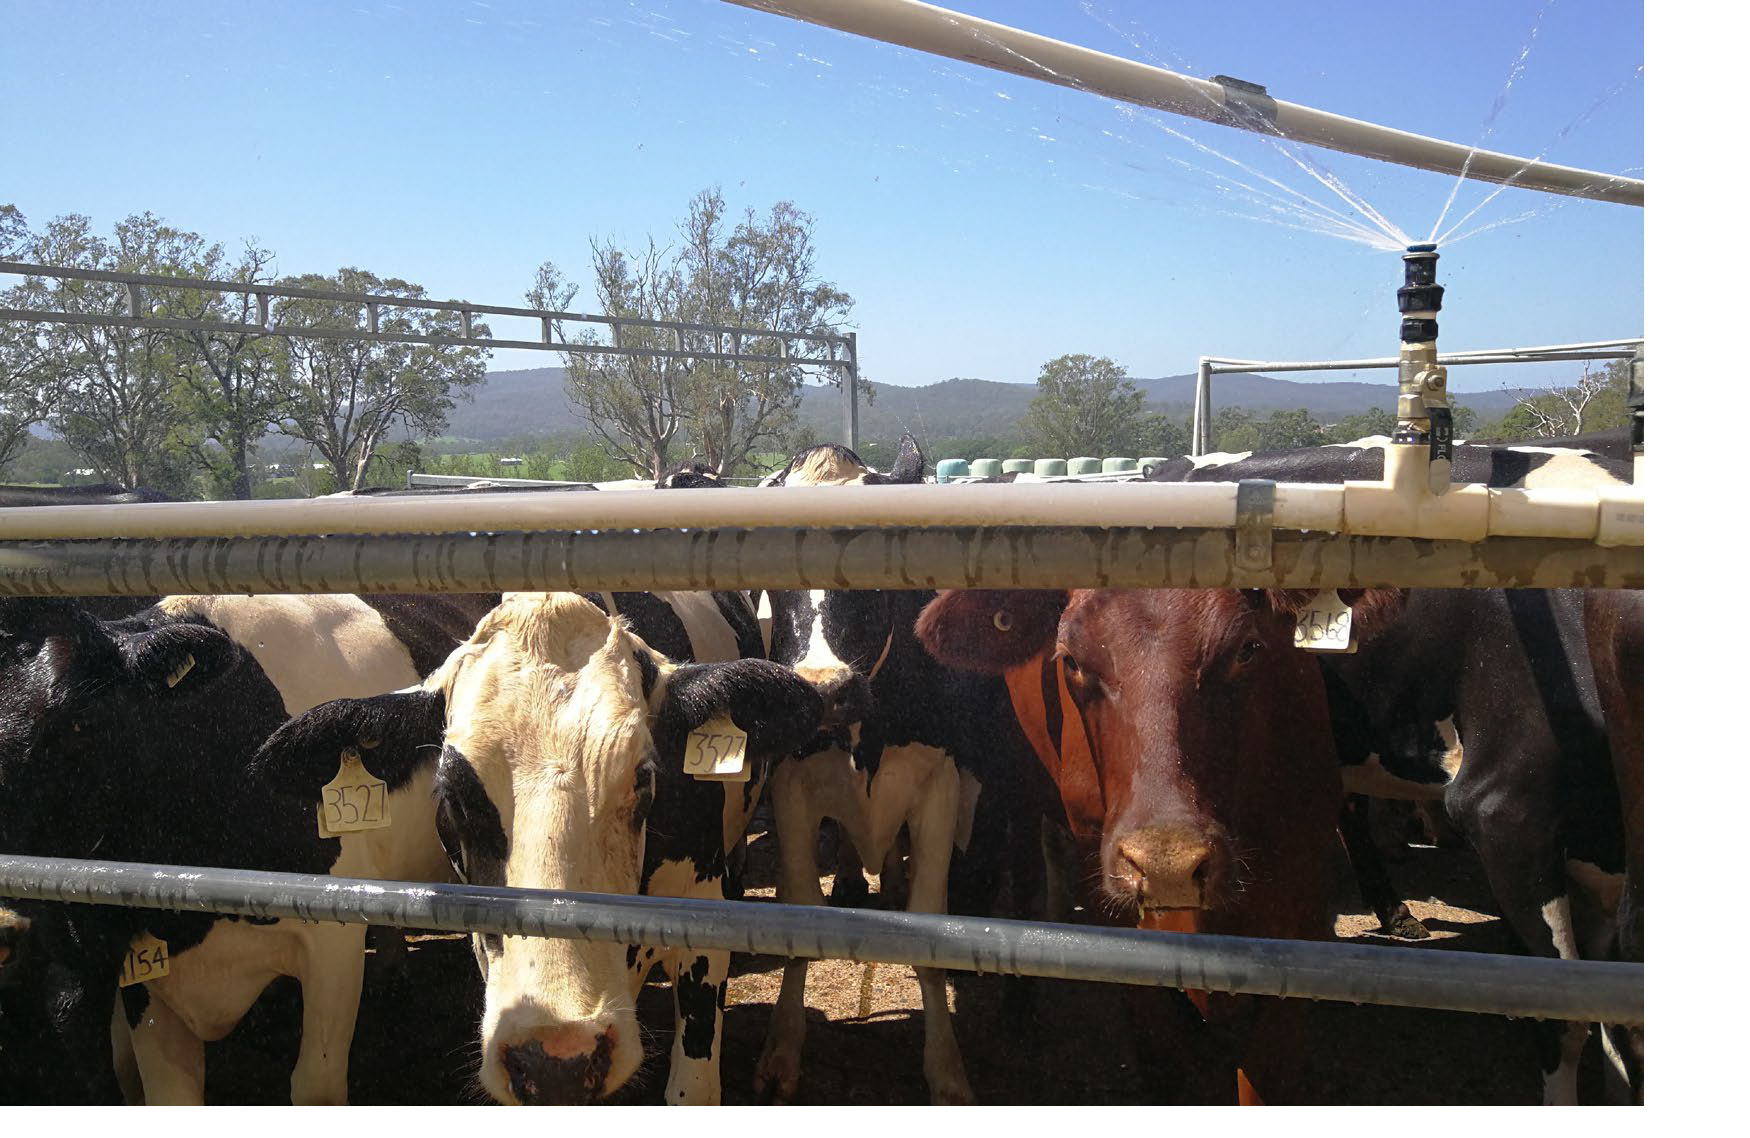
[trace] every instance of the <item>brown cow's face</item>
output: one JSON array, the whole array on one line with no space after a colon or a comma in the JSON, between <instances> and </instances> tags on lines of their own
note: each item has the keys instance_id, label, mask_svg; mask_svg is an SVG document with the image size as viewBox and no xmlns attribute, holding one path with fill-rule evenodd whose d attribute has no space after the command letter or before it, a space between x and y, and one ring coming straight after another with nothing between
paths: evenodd
<instances>
[{"instance_id":1,"label":"brown cow's face","mask_svg":"<svg viewBox=\"0 0 1750 1138\"><path fill-rule=\"evenodd\" d=\"M1142 909L1218 910L1230 906L1248 886L1248 865L1269 837L1256 822L1285 804L1272 801L1285 781L1280 767L1298 762L1291 752L1298 738L1279 738L1270 728L1284 719L1270 707L1302 687L1322 696L1314 662L1291 648L1292 615L1275 611L1262 594L1226 591L1106 590L1075 593L1059 624L1057 646L1071 693L1084 719L1107 805L1101 855L1104 890L1116 905Z\"/></svg>"}]
</instances>

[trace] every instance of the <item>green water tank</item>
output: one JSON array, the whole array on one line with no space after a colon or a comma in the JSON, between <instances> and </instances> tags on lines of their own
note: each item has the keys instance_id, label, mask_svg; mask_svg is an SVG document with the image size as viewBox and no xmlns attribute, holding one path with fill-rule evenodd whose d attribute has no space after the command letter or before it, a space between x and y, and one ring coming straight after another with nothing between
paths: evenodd
<instances>
[{"instance_id":1,"label":"green water tank","mask_svg":"<svg viewBox=\"0 0 1750 1138\"><path fill-rule=\"evenodd\" d=\"M973 477L980 478L994 477L1002 473L1003 464L1001 460L986 458L971 461L971 473Z\"/></svg>"},{"instance_id":2,"label":"green water tank","mask_svg":"<svg viewBox=\"0 0 1750 1138\"><path fill-rule=\"evenodd\" d=\"M939 483L948 482L955 478L966 477L970 475L970 466L967 460L960 458L941 459L936 465L936 476Z\"/></svg>"},{"instance_id":3,"label":"green water tank","mask_svg":"<svg viewBox=\"0 0 1750 1138\"><path fill-rule=\"evenodd\" d=\"M1135 458L1117 457L1108 457L1103 460L1101 468L1101 473L1119 473L1137 470L1137 464Z\"/></svg>"},{"instance_id":4,"label":"green water tank","mask_svg":"<svg viewBox=\"0 0 1750 1138\"><path fill-rule=\"evenodd\" d=\"M1032 459L1009 459L1002 462L1002 473L1033 473L1036 465Z\"/></svg>"},{"instance_id":5,"label":"green water tank","mask_svg":"<svg viewBox=\"0 0 1750 1138\"><path fill-rule=\"evenodd\" d=\"M1035 461L1034 472L1040 476L1059 477L1067 475L1068 471L1068 462L1064 459L1040 459Z\"/></svg>"},{"instance_id":6,"label":"green water tank","mask_svg":"<svg viewBox=\"0 0 1750 1138\"><path fill-rule=\"evenodd\" d=\"M1102 468L1101 458L1083 456L1069 459L1067 473L1072 476L1086 475L1100 473Z\"/></svg>"}]
</instances>

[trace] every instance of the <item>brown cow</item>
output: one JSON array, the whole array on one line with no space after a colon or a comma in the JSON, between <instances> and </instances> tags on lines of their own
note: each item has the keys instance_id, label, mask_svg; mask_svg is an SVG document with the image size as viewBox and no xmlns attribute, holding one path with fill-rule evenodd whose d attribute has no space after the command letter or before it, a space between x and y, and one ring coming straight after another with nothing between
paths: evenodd
<instances>
[{"instance_id":1,"label":"brown cow","mask_svg":"<svg viewBox=\"0 0 1750 1138\"><path fill-rule=\"evenodd\" d=\"M1099 867L1097 906L1147 927L1317 941L1331 934L1326 865L1342 796L1322 679L1314 657L1291 646L1296 611L1314 596L1310 591L1175 590L975 591L944 592L922 613L917 628L925 647L950 666L1008 675L1018 711L1036 742L1050 733L1073 743L1040 752L1058 783L1073 833ZM1235 1030L1240 1102L1291 1094L1305 1009L1300 1001L1271 1001L1217 994L1198 1002L1210 1022ZM1086 726L1087 754L1073 745L1075 733L1042 731L1037 720L1056 714L1078 713ZM1355 613L1358 624L1371 619L1366 603Z\"/></svg>"}]
</instances>

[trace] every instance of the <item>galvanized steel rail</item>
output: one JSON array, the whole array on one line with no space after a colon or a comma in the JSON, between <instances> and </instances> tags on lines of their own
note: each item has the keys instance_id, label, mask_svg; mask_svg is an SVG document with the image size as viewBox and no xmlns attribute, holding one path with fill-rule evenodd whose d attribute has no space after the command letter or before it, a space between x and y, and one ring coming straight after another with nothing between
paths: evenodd
<instances>
[{"instance_id":1,"label":"galvanized steel rail","mask_svg":"<svg viewBox=\"0 0 1750 1138\"><path fill-rule=\"evenodd\" d=\"M1260 570L1237 565L1235 531L1210 529L994 526L851 530L794 528L360 536L0 541L0 596L158 596L171 594L477 592L630 590L1164 587L1644 587L1644 549L1637 545L1606 548L1584 539L1492 537L1480 542L1277 531Z\"/></svg>"},{"instance_id":2,"label":"galvanized steel rail","mask_svg":"<svg viewBox=\"0 0 1750 1138\"><path fill-rule=\"evenodd\" d=\"M1643 965L1059 925L929 914L834 910L820 907L364 880L226 869L83 862L58 858L0 855L0 895L55 901L536 936L891 964L1593 1022L1643 1023Z\"/></svg>"}]
</instances>

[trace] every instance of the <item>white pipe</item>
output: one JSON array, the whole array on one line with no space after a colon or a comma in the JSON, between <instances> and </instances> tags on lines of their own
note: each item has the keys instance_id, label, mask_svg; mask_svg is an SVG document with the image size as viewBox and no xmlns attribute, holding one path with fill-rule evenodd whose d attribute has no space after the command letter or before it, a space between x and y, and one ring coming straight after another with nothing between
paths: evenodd
<instances>
[{"instance_id":1,"label":"white pipe","mask_svg":"<svg viewBox=\"0 0 1750 1138\"><path fill-rule=\"evenodd\" d=\"M122 506L53 506L0 509L0 541L102 539L669 529L714 530L761 527L900 528L969 526L1233 528L1237 483L1044 484L1021 487L998 484L860 486L854 494L837 487L746 488L585 493L507 492L484 497L382 498L360 497L242 502L141 503ZM1496 516L1518 536L1597 536L1603 495L1588 496L1592 528L1576 527L1577 499L1568 493L1543 490L1494 492L1480 485L1458 486L1437 500L1406 476L1404 451L1426 448L1386 447L1387 475L1383 483L1277 484L1273 523L1276 528L1376 536L1482 539ZM1619 515L1645 509L1640 486L1612 489L1608 500ZM1638 527L1618 520L1610 531L1615 544L1643 544ZM1491 509L1493 495L1505 495L1510 504Z\"/></svg>"},{"instance_id":2,"label":"white pipe","mask_svg":"<svg viewBox=\"0 0 1750 1138\"><path fill-rule=\"evenodd\" d=\"M1222 84L1182 75L913 0L730 0L736 4L1060 85L1223 125L1259 130L1259 119L1226 110L1228 91ZM1252 96L1248 105L1265 107L1275 133L1301 142L1393 163L1525 188L1640 206L1644 204L1644 181L1480 150L1265 97Z\"/></svg>"}]
</instances>

